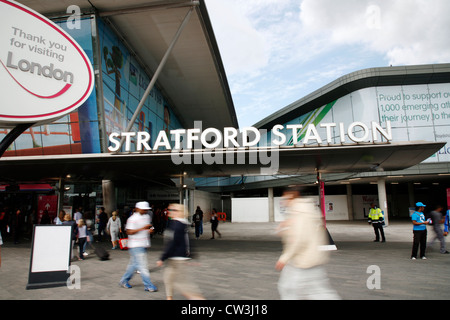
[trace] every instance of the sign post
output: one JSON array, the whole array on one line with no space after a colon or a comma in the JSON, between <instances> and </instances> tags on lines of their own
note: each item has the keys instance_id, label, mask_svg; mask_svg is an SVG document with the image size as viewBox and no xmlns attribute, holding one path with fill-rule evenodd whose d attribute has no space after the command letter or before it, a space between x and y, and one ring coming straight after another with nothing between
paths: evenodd
<instances>
[{"instance_id":1,"label":"sign post","mask_svg":"<svg viewBox=\"0 0 450 320\"><path fill-rule=\"evenodd\" d=\"M30 128L33 124L31 123L26 123L24 124L20 124L18 125L5 136L0 142L0 159L4 153L13 142L25 131Z\"/></svg>"}]
</instances>

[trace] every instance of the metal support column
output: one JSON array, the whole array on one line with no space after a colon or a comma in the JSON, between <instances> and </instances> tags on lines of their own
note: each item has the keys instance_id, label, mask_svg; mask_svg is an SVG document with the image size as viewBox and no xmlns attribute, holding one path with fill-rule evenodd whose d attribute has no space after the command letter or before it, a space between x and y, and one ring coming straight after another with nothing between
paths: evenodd
<instances>
[{"instance_id":1,"label":"metal support column","mask_svg":"<svg viewBox=\"0 0 450 320\"><path fill-rule=\"evenodd\" d=\"M269 187L268 190L268 196L269 214L269 222L275 222L274 204L274 191L273 187Z\"/></svg>"},{"instance_id":2,"label":"metal support column","mask_svg":"<svg viewBox=\"0 0 450 320\"><path fill-rule=\"evenodd\" d=\"M184 204L184 174L181 174L180 176L180 180L179 184L180 182L179 191L179 202L180 204Z\"/></svg>"},{"instance_id":3,"label":"metal support column","mask_svg":"<svg viewBox=\"0 0 450 320\"><path fill-rule=\"evenodd\" d=\"M384 213L384 217L385 225L388 226L389 224L388 214L387 197L386 192L385 179L384 178L380 178L377 180L378 190L379 207Z\"/></svg>"},{"instance_id":4,"label":"metal support column","mask_svg":"<svg viewBox=\"0 0 450 320\"><path fill-rule=\"evenodd\" d=\"M65 186L65 182L63 178L59 178L58 183L58 195L57 212L57 216L59 216L59 213L62 209L63 211L64 198Z\"/></svg>"},{"instance_id":5,"label":"metal support column","mask_svg":"<svg viewBox=\"0 0 450 320\"><path fill-rule=\"evenodd\" d=\"M325 185L323 180L322 182L322 177L320 172L317 172L317 179L316 181L318 185L319 200L319 204L320 208L322 214L325 227L326 227L326 215L325 196Z\"/></svg>"},{"instance_id":6,"label":"metal support column","mask_svg":"<svg viewBox=\"0 0 450 320\"><path fill-rule=\"evenodd\" d=\"M102 180L102 186L103 202L103 206L109 217L110 217L112 212L116 210L116 191L114 181L108 180Z\"/></svg>"}]
</instances>

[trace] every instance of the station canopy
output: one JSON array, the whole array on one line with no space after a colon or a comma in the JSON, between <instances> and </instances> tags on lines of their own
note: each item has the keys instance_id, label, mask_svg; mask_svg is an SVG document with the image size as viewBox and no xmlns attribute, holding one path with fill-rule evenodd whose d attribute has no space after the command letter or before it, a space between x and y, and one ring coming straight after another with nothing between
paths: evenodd
<instances>
[{"instance_id":1,"label":"station canopy","mask_svg":"<svg viewBox=\"0 0 450 320\"><path fill-rule=\"evenodd\" d=\"M31 157L7 157L0 160L0 167L3 179L8 178L21 181L38 180L46 177L53 178L64 177L68 174L82 180L99 180L103 179L122 180L145 179L145 177L177 177L184 174L190 177L217 177L234 175L287 174L292 175L313 173L317 170L324 173L393 171L408 168L425 160L446 144L442 143L413 142L407 143L370 144L324 147L326 146L292 147L281 148L269 151L250 149L238 150L228 149L212 154L208 154L203 151L145 153L113 154L70 155ZM216 157L210 165L205 162L212 156Z\"/></svg>"}]
</instances>

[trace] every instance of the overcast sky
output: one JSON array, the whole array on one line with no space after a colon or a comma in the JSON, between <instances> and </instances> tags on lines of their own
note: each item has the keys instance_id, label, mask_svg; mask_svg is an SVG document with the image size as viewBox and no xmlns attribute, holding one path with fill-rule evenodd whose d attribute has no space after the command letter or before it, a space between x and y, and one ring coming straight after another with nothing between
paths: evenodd
<instances>
[{"instance_id":1,"label":"overcast sky","mask_svg":"<svg viewBox=\"0 0 450 320\"><path fill-rule=\"evenodd\" d=\"M240 127L251 126L269 115L344 75L357 70L375 67L438 63L450 63L450 0L205 0L227 75Z\"/></svg>"}]
</instances>

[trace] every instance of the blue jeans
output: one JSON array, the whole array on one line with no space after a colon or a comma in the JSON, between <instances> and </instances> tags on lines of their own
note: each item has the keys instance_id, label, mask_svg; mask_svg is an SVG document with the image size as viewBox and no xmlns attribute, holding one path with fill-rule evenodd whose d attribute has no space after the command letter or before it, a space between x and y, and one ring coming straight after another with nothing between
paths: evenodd
<instances>
[{"instance_id":1,"label":"blue jeans","mask_svg":"<svg viewBox=\"0 0 450 320\"><path fill-rule=\"evenodd\" d=\"M147 264L147 248L130 248L128 249L130 256L130 260L126 270L120 281L122 283L127 283L133 276L135 271L138 270L142 278L145 288L155 287L150 279L150 275Z\"/></svg>"},{"instance_id":2,"label":"blue jeans","mask_svg":"<svg viewBox=\"0 0 450 320\"><path fill-rule=\"evenodd\" d=\"M89 241L86 241L83 248L83 252L87 252L86 251L88 244L90 247L90 242L91 244L93 240L93 236L91 231L89 229L87 232L87 237L89 237Z\"/></svg>"}]
</instances>

